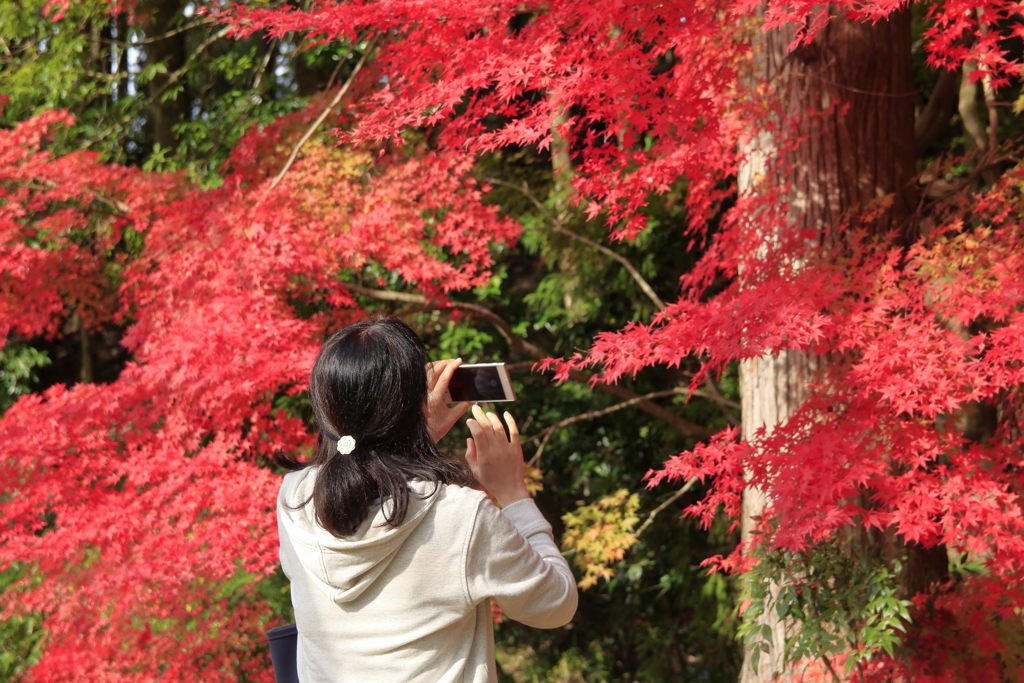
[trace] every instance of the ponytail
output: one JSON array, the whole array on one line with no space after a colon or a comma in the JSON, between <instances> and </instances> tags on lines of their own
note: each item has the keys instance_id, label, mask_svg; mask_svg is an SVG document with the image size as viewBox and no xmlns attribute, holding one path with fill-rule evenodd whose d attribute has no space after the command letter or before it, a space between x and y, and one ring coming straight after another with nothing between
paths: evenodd
<instances>
[{"instance_id":1,"label":"ponytail","mask_svg":"<svg viewBox=\"0 0 1024 683\"><path fill-rule=\"evenodd\" d=\"M404 522L409 508L409 481L416 479L439 484L468 485L472 479L468 466L439 452L430 435L423 410L427 400L426 357L421 341L408 326L392 317L354 324L334 334L324 345L315 362L310 381L310 399L319 430L315 457L307 464L276 458L287 469L318 467L312 497L318 523L336 537L352 536L367 517L371 508L378 499L385 509L385 525L394 529ZM339 435L351 435L356 445L347 455L338 451Z\"/></svg>"}]
</instances>

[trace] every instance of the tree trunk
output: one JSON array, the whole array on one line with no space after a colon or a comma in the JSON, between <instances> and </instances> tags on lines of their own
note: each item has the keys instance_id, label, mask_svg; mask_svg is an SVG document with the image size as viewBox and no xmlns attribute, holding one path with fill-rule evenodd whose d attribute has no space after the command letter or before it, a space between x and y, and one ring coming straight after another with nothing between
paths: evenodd
<instances>
[{"instance_id":1,"label":"tree trunk","mask_svg":"<svg viewBox=\"0 0 1024 683\"><path fill-rule=\"evenodd\" d=\"M308 65L304 56L297 51L293 57L294 71L298 95L305 98L312 97L326 88L330 80L331 75L336 67L321 68L316 65Z\"/></svg>"},{"instance_id":2,"label":"tree trunk","mask_svg":"<svg viewBox=\"0 0 1024 683\"><path fill-rule=\"evenodd\" d=\"M816 359L795 351L788 351L775 356L766 356L741 362L739 372L742 418L741 435L747 442L756 443L755 434L763 426L768 432L776 425L783 423L805 398L809 378L816 368ZM774 610L768 610L758 622L770 625L773 635L772 642L778 645L759 657L757 670L753 666L750 648L745 648L740 683L756 683L772 680L772 672L784 671L783 652L787 625L780 620ZM744 491L741 527L741 540L745 544L751 540L751 534L767 502L766 494L758 487L749 487Z\"/></svg>"},{"instance_id":3,"label":"tree trunk","mask_svg":"<svg viewBox=\"0 0 1024 683\"><path fill-rule=\"evenodd\" d=\"M186 32L179 32L159 39L146 45L146 66L163 63L167 72L155 74L148 87L150 100L149 107L154 143L165 149L175 149L179 142L173 128L188 111L188 98L185 78L175 74L185 65L187 58ZM178 25L183 10L184 0L147 0L139 6L146 38L163 36L172 32Z\"/></svg>"},{"instance_id":4,"label":"tree trunk","mask_svg":"<svg viewBox=\"0 0 1024 683\"><path fill-rule=\"evenodd\" d=\"M117 83L117 99L122 100L128 97L129 72L127 44L130 42L128 16L127 12L121 12L117 14L115 19L116 23L117 39L125 44L125 47L118 48L117 57L118 61L116 71L121 76Z\"/></svg>"},{"instance_id":5,"label":"tree trunk","mask_svg":"<svg viewBox=\"0 0 1024 683\"><path fill-rule=\"evenodd\" d=\"M882 233L894 228L908 241L917 234L910 218L916 205L913 95L911 77L911 40L909 12L903 10L876 24L848 22L836 16L811 43L786 52L795 35L791 27L757 35L750 84L768 85L781 107L781 130L804 139L795 149L761 131L748 147L738 175L741 194L757 193L760 180L771 173L783 173L778 180L787 186L790 225L794 228L814 228L822 244L832 244L843 238L835 227L857 219L857 215L879 199L891 203L892 209L870 226ZM819 361L795 351L759 358L741 363L742 436L756 446L756 432L763 427L769 431L792 415L806 395L808 380ZM773 679L773 673L793 674L783 666L784 626L772 609L763 618L774 634L770 657L762 654L757 671L752 667L752 646L745 647L740 683L761 683ZM767 501L764 492L751 487L744 494L742 526L743 540L747 540ZM759 243L771 242L771 236L758 235Z\"/></svg>"}]
</instances>

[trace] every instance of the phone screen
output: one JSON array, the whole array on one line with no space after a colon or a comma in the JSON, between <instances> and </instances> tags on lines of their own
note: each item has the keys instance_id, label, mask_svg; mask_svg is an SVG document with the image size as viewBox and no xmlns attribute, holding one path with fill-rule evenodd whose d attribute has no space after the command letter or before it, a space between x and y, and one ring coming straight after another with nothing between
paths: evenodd
<instances>
[{"instance_id":1,"label":"phone screen","mask_svg":"<svg viewBox=\"0 0 1024 683\"><path fill-rule=\"evenodd\" d=\"M457 402L480 402L513 400L514 397L507 396L503 387L498 366L491 365L478 367L460 367L455 370L449 383L448 391L452 401Z\"/></svg>"}]
</instances>

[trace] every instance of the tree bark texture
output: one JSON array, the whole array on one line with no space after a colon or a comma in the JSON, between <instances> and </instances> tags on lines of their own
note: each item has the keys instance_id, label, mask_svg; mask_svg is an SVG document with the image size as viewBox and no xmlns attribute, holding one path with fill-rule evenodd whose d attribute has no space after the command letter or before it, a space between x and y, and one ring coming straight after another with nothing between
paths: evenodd
<instances>
[{"instance_id":1,"label":"tree bark texture","mask_svg":"<svg viewBox=\"0 0 1024 683\"><path fill-rule=\"evenodd\" d=\"M180 141L172 128L188 113L188 98L185 78L177 78L172 82L175 73L184 67L188 57L185 31L166 36L146 45L146 65L164 63L167 72L155 74L148 86L150 102L149 107L154 143L166 149L175 149ZM140 5L145 37L157 37L171 32L178 26L177 22L182 15L184 0L147 0Z\"/></svg>"},{"instance_id":2,"label":"tree bark texture","mask_svg":"<svg viewBox=\"0 0 1024 683\"><path fill-rule=\"evenodd\" d=\"M841 225L856 225L884 232L894 229L908 241L917 235L911 219L917 203L910 17L905 9L876 24L843 21L837 15L810 43L788 51L795 36L793 27L757 34L749 76L750 88L767 86L779 107L778 131L803 139L796 147L761 130L747 146L738 176L740 194L756 194L764 178L773 176L786 185L789 225L778 229L812 228L819 244L833 245L842 240ZM758 430L770 431L794 413L806 396L808 380L823 360L791 350L775 356L756 358L741 363L742 436L756 447ZM740 683L764 683L775 679L775 675L793 676L795 671L782 666L786 627L772 608L761 619L773 629L771 655L763 654L755 671L751 655L758 642L745 647ZM763 491L748 487L743 500L742 535L745 542L768 501ZM858 216L879 202L892 205L890 210L867 227ZM762 233L752 224L752 236L769 249L773 236Z\"/></svg>"},{"instance_id":3,"label":"tree bark texture","mask_svg":"<svg viewBox=\"0 0 1024 683\"><path fill-rule=\"evenodd\" d=\"M809 380L817 366L817 359L795 351L787 351L778 355L755 358L741 362L739 372L742 418L741 437L754 445L757 441L757 433L762 427L770 432L774 426L784 423L805 398ZM760 656L757 669L753 665L750 647L745 647L740 683L760 683L773 680L773 673L784 671L783 650L788 628L794 626L779 619L774 609L769 609L759 620L760 624L769 624L773 634L772 641L777 646ZM744 491L741 525L741 540L745 544L751 540L751 533L768 501L765 492L756 487L749 487ZM778 590L774 584L770 589L773 596Z\"/></svg>"},{"instance_id":4,"label":"tree bark texture","mask_svg":"<svg viewBox=\"0 0 1024 683\"><path fill-rule=\"evenodd\" d=\"M782 106L785 133L807 138L798 148L784 152L780 161L788 176L793 223L817 228L824 238L835 237L831 229L855 217L858 211L883 198L891 197L894 209L876 226L881 230L905 222L916 206L916 155L914 147L914 95L912 83L910 15L904 10L877 24L843 21L836 16L811 43L786 52L794 37L793 29L779 29L759 35L755 43L752 78L769 85Z\"/></svg>"}]
</instances>

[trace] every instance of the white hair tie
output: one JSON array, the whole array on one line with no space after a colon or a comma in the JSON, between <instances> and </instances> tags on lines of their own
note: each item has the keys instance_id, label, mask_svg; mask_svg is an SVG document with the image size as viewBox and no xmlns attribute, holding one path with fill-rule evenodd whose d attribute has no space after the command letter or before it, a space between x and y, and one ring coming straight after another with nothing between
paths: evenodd
<instances>
[{"instance_id":1,"label":"white hair tie","mask_svg":"<svg viewBox=\"0 0 1024 683\"><path fill-rule=\"evenodd\" d=\"M346 435L338 439L337 452L343 455L347 455L353 452L356 446L356 441L352 436Z\"/></svg>"}]
</instances>

